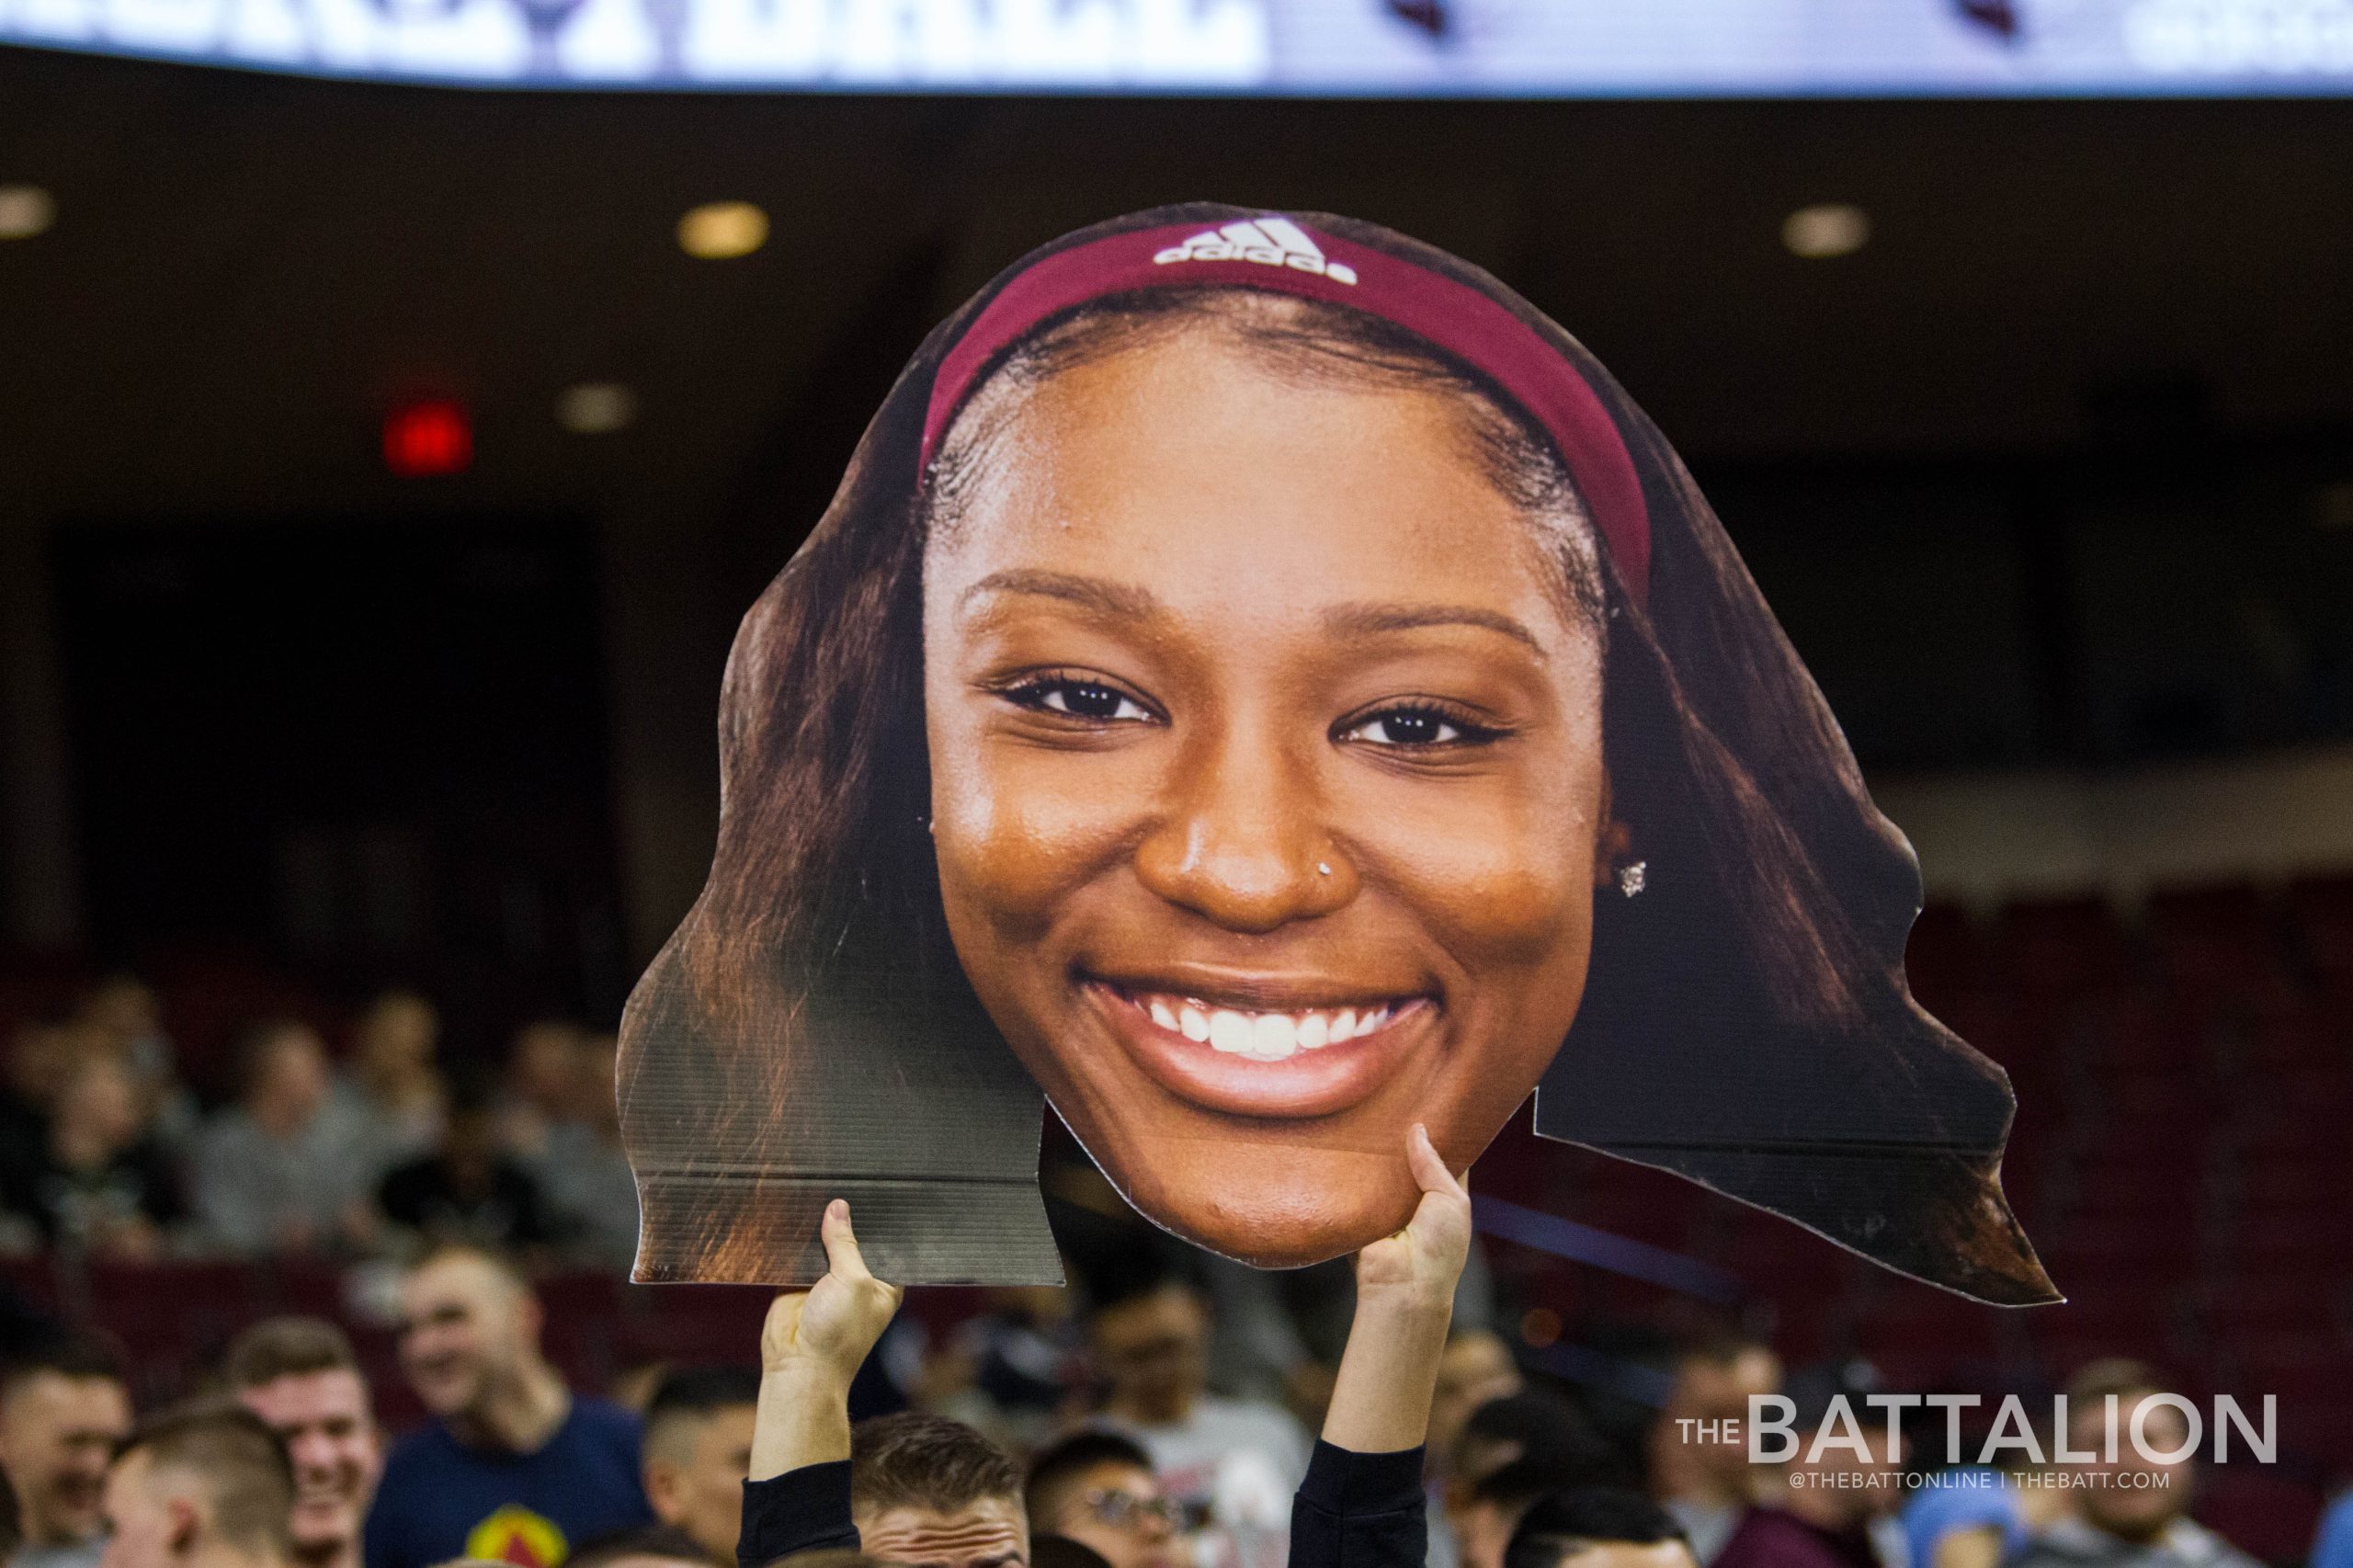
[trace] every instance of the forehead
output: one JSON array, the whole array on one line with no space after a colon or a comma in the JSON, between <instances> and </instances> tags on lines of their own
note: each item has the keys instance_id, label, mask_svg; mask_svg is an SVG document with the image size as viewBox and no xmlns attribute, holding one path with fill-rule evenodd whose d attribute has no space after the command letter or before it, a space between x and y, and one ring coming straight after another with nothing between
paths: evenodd
<instances>
[{"instance_id":1,"label":"forehead","mask_svg":"<svg viewBox=\"0 0 2353 1568\"><path fill-rule=\"evenodd\" d=\"M5 1404L5 1414L48 1424L119 1427L128 1426L130 1410L128 1396L120 1383L106 1377L75 1377L51 1370L40 1370L25 1376L10 1388Z\"/></svg>"},{"instance_id":2,"label":"forehead","mask_svg":"<svg viewBox=\"0 0 2353 1568\"><path fill-rule=\"evenodd\" d=\"M993 572L1037 565L1142 583L1166 601L1213 603L1224 618L1322 601L1449 597L1540 617L1560 597L1530 524L1495 485L1470 438L1459 399L1447 392L1308 380L1280 374L1220 331L1197 327L1065 369L1017 394L989 427L953 523L937 538L926 571L934 587L958 590Z\"/></svg>"},{"instance_id":3,"label":"forehead","mask_svg":"<svg viewBox=\"0 0 2353 1568\"><path fill-rule=\"evenodd\" d=\"M1026 1524L1020 1509L1010 1499L983 1498L949 1513L908 1506L885 1509L858 1520L862 1549L868 1555L912 1564L1026 1554Z\"/></svg>"},{"instance_id":4,"label":"forehead","mask_svg":"<svg viewBox=\"0 0 2353 1568\"><path fill-rule=\"evenodd\" d=\"M240 1401L268 1423L282 1426L344 1418L360 1418L368 1415L369 1403L365 1387L357 1373L348 1369L334 1368L280 1377L240 1392Z\"/></svg>"},{"instance_id":5,"label":"forehead","mask_svg":"<svg viewBox=\"0 0 2353 1568\"><path fill-rule=\"evenodd\" d=\"M696 1447L699 1452L719 1453L746 1446L751 1442L756 1416L756 1405L747 1403L723 1406L696 1415L692 1427Z\"/></svg>"},{"instance_id":6,"label":"forehead","mask_svg":"<svg viewBox=\"0 0 2353 1568\"><path fill-rule=\"evenodd\" d=\"M411 1315L451 1306L478 1311L490 1307L503 1292L502 1281L492 1267L471 1257L452 1257L425 1266L410 1277L403 1285L403 1300Z\"/></svg>"},{"instance_id":7,"label":"forehead","mask_svg":"<svg viewBox=\"0 0 2353 1568\"><path fill-rule=\"evenodd\" d=\"M1075 1493L1119 1490L1139 1496L1156 1496L1160 1493L1156 1478L1150 1470L1124 1460L1106 1459L1082 1469L1072 1479L1072 1490Z\"/></svg>"}]
</instances>

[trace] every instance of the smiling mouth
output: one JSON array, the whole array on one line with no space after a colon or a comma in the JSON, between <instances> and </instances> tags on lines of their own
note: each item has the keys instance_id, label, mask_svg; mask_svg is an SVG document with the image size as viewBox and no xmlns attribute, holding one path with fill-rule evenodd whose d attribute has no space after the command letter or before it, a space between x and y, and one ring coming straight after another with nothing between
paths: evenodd
<instances>
[{"instance_id":1,"label":"smiling mouth","mask_svg":"<svg viewBox=\"0 0 2353 1568\"><path fill-rule=\"evenodd\" d=\"M1193 994L1141 990L1103 983L1120 999L1144 1012L1157 1028L1219 1052L1261 1062L1278 1062L1376 1034L1389 1028L1427 999L1420 997L1370 999L1338 1006L1278 1011L1241 1008Z\"/></svg>"},{"instance_id":2,"label":"smiling mouth","mask_svg":"<svg viewBox=\"0 0 2353 1568\"><path fill-rule=\"evenodd\" d=\"M1250 1117L1284 1119L1331 1116L1363 1102L1406 1064L1441 1045L1436 1026L1443 1011L1437 998L1426 994L1347 995L1340 988L1236 979L1232 984L1208 984L1190 976L1120 979L1081 973L1079 986L1131 1059L1166 1091L1206 1110Z\"/></svg>"}]
</instances>

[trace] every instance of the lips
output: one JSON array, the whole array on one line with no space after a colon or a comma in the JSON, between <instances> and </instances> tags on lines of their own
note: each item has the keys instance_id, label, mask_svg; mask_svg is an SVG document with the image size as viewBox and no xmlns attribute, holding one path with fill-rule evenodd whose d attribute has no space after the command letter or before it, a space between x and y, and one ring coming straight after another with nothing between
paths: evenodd
<instances>
[{"instance_id":1,"label":"lips","mask_svg":"<svg viewBox=\"0 0 2353 1568\"><path fill-rule=\"evenodd\" d=\"M1220 1006L1203 998L1164 992L1131 992L1116 987L1127 1001L1142 1007L1156 1026L1218 1051L1260 1061L1286 1061L1301 1051L1313 1051L1370 1035L1392 1023L1404 1003L1370 1001L1342 1007L1274 1011Z\"/></svg>"},{"instance_id":2,"label":"lips","mask_svg":"<svg viewBox=\"0 0 2353 1568\"><path fill-rule=\"evenodd\" d=\"M1165 1090L1204 1109L1235 1115L1286 1119L1333 1115L1362 1102L1424 1049L1435 1048L1439 1006L1427 994L1341 995L1332 989L1245 981L1209 985L1168 979L1133 980L1084 976L1079 988L1132 1060ZM1322 994L1288 996L1278 993L1312 990Z\"/></svg>"}]
</instances>

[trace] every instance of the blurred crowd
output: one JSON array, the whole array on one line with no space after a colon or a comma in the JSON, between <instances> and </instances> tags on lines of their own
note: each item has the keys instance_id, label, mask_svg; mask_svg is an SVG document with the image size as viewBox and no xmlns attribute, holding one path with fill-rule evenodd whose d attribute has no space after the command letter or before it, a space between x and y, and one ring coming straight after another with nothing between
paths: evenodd
<instances>
[{"instance_id":1,"label":"blurred crowd","mask_svg":"<svg viewBox=\"0 0 2353 1568\"><path fill-rule=\"evenodd\" d=\"M368 1376L341 1327L318 1318L276 1318L252 1325L194 1381L203 1397L139 1418L106 1344L62 1331L26 1343L0 1378L1 1528L15 1540L10 1568L421 1568L466 1562L534 1568L736 1564L759 1426L782 1415L755 1343L733 1365L645 1366L608 1391L570 1389L542 1347L548 1311L529 1278L503 1255L444 1246L404 1269L398 1290L398 1371L427 1418L396 1440L380 1427ZM1737 1428L1758 1395L1787 1394L1799 1434L1820 1432L1836 1395L1860 1395L1856 1367L1785 1369L1769 1346L1729 1331L1678 1343L1659 1360L1659 1400L1636 1419L1522 1366L1507 1341L1482 1329L1454 1329L1438 1363L1421 1448L1374 1461L1408 1460L1427 1534L1410 1537L1427 1568L2254 1568L2254 1559L2189 1518L2199 1462L2109 1452L2061 1485L2040 1461L1984 1469L1915 1447L1936 1422L1758 1462ZM1213 1302L1195 1278L1131 1278L1130 1294L1092 1301L1077 1291L999 1291L961 1335L961 1373L945 1379L903 1315L847 1388L847 1415L859 1422L841 1479L866 1555L836 1554L831 1564L894 1560L939 1568L1270 1568L1298 1561L1292 1496L1327 1460L1303 1403L1219 1392ZM2164 1378L2138 1362L2087 1365L2068 1384L2070 1426L2041 1437L2096 1453L2104 1403L2113 1397L2129 1426L2146 1405L2158 1448L2180 1443ZM2341 1505L2312 1568L2348 1568L2353 1514ZM1413 1568L1381 1557L1301 1568Z\"/></svg>"},{"instance_id":2,"label":"blurred crowd","mask_svg":"<svg viewBox=\"0 0 2353 1568\"><path fill-rule=\"evenodd\" d=\"M532 1020L511 1039L500 1072L453 1071L440 1060L441 1020L430 1001L407 991L386 991L360 1010L339 1051L299 1017L254 1018L233 1042L233 1084L222 1104L202 1106L184 1080L153 990L136 978L119 974L95 986L64 1016L20 1022L8 1040L0 1098L0 1251L52 1247L99 1258L403 1256L423 1246L460 1242L597 1266L626 1267L636 1244L635 1187L619 1142L613 1037L557 1017Z\"/></svg>"}]
</instances>

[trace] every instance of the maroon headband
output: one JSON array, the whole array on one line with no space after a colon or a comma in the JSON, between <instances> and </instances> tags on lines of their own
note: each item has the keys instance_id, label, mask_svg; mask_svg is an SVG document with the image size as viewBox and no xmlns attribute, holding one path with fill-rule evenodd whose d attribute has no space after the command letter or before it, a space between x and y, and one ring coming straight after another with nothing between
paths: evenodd
<instances>
[{"instance_id":1,"label":"maroon headband","mask_svg":"<svg viewBox=\"0 0 2353 1568\"><path fill-rule=\"evenodd\" d=\"M919 460L926 466L965 395L995 356L1048 318L1098 298L1154 287L1222 283L1279 291L1361 310L1416 334L1485 374L1552 436L1629 593L1639 605L1647 599L1650 544L1647 511L1639 476L1614 421L1590 384L1534 328L1484 293L1381 251L1330 235L1310 233L1290 219L1271 215L1206 229L1188 223L1115 233L1054 253L1013 278L995 296L942 359L932 385Z\"/></svg>"}]
</instances>

